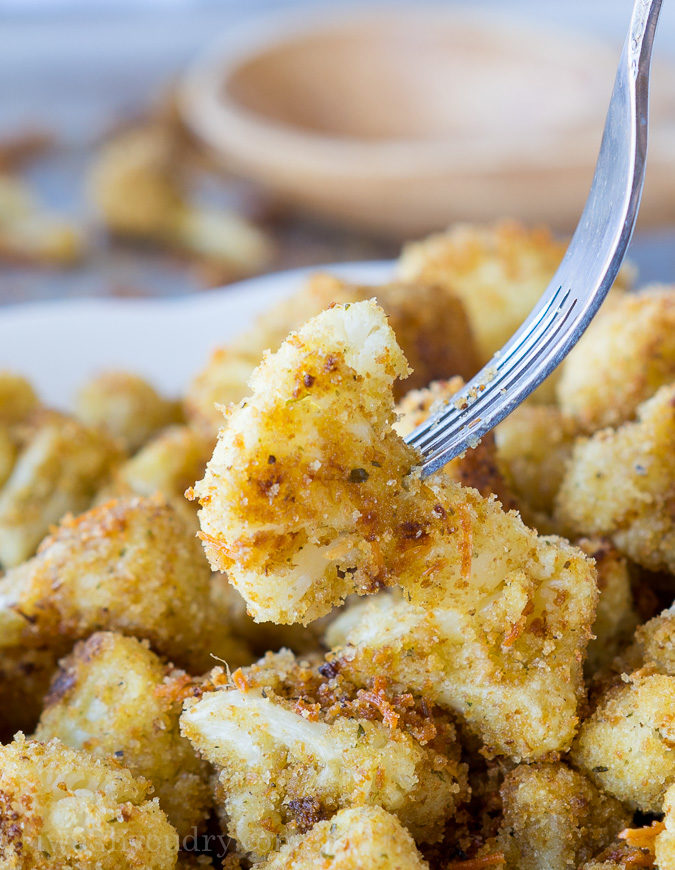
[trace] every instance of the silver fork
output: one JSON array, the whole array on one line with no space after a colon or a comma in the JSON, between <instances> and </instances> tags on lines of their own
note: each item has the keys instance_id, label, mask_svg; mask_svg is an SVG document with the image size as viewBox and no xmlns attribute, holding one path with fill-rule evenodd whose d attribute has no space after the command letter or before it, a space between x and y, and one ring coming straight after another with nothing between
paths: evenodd
<instances>
[{"instance_id":1,"label":"silver fork","mask_svg":"<svg viewBox=\"0 0 675 870\"><path fill-rule=\"evenodd\" d=\"M476 376L441 409L407 436L406 441L422 453L422 476L428 476L477 441L516 408L561 362L585 331L616 278L631 237L638 212L643 185L647 145L649 76L653 40L662 0L635 0L628 34L619 63L590 194L567 252L543 296L519 330Z\"/></svg>"}]
</instances>

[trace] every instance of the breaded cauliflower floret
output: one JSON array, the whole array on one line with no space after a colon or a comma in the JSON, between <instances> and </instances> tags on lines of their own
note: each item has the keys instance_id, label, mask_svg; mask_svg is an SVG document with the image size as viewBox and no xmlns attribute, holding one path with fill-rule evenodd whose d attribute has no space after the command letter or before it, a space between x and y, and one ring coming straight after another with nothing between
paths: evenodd
<instances>
[{"instance_id":1,"label":"breaded cauliflower floret","mask_svg":"<svg viewBox=\"0 0 675 870\"><path fill-rule=\"evenodd\" d=\"M610 688L600 700L594 713L583 723L572 751L572 759L598 786L633 809L657 813L661 811L661 806L666 789L675 782L675 759L673 723L675 719L675 677L651 672L647 668L624 678L624 682Z\"/></svg>"},{"instance_id":2,"label":"breaded cauliflower floret","mask_svg":"<svg viewBox=\"0 0 675 870\"><path fill-rule=\"evenodd\" d=\"M454 296L427 285L396 283L378 286L357 286L328 275L317 275L309 279L305 287L263 314L255 325L226 346L215 350L205 368L194 379L188 392L187 409L189 416L210 432L216 433L222 425L222 415L216 406L240 401L246 394L249 379L267 349L276 351L290 332L335 303L348 304L375 297L388 316L392 327L413 371L404 389L426 386L432 380L457 374L468 377L476 372L479 366L471 332L462 303ZM396 393L405 391L395 386Z\"/></svg>"},{"instance_id":3,"label":"breaded cauliflower floret","mask_svg":"<svg viewBox=\"0 0 675 870\"><path fill-rule=\"evenodd\" d=\"M123 499L99 506L78 517L65 519L52 536L44 541L37 556L0 578L0 646L7 648L49 644L63 653L73 642L103 628L148 639L154 648L175 662L199 672L212 665L211 652L233 663L241 658L242 647L233 641L225 622L221 622L211 603L210 572L191 527L172 507L158 497Z\"/></svg>"},{"instance_id":4,"label":"breaded cauliflower floret","mask_svg":"<svg viewBox=\"0 0 675 870\"><path fill-rule=\"evenodd\" d=\"M590 438L578 440L567 468L557 499L557 513L561 522L574 534L609 536L622 553L649 570L667 570L675 574L675 410L675 383L661 389L638 409L638 421L624 424L615 430L606 429L596 433Z\"/></svg>"},{"instance_id":5,"label":"breaded cauliflower floret","mask_svg":"<svg viewBox=\"0 0 675 870\"><path fill-rule=\"evenodd\" d=\"M395 377L407 375L407 365L383 313L372 301L330 308L290 336L274 355L267 355L251 379L252 396L231 410L203 480L193 489L201 504L200 519L205 550L213 569L225 571L246 600L249 611L257 621L308 622L326 613L353 591L371 592L387 581L380 536L398 526L397 505L417 456L391 429L394 411L392 388Z\"/></svg>"},{"instance_id":6,"label":"breaded cauliflower floret","mask_svg":"<svg viewBox=\"0 0 675 870\"><path fill-rule=\"evenodd\" d=\"M35 735L38 740L46 742L55 737L74 749L82 749L96 757L113 756L133 773L152 782L161 807L182 838L204 823L210 806L210 794L207 765L197 757L189 742L179 734L179 721L183 700L195 690L195 685L185 673L164 664L148 647L148 643L114 633L98 632L76 646L72 653L61 662L52 682Z\"/></svg>"},{"instance_id":7,"label":"breaded cauliflower floret","mask_svg":"<svg viewBox=\"0 0 675 870\"><path fill-rule=\"evenodd\" d=\"M594 636L588 646L585 668L587 675L592 675L609 665L612 661L628 644L639 620L633 604L630 572L627 560L621 556L613 545L606 540L595 538L577 540L577 545L589 556L595 560L598 579L599 597L595 620L592 630Z\"/></svg>"},{"instance_id":8,"label":"breaded cauliflower floret","mask_svg":"<svg viewBox=\"0 0 675 870\"><path fill-rule=\"evenodd\" d=\"M507 221L490 226L455 225L445 232L406 245L399 260L398 273L403 280L424 281L436 284L458 296L466 306L479 348L482 363L486 362L513 334L530 312L547 286L564 253L566 243L555 241L546 229L530 230L517 223Z\"/></svg>"},{"instance_id":9,"label":"breaded cauliflower floret","mask_svg":"<svg viewBox=\"0 0 675 870\"><path fill-rule=\"evenodd\" d=\"M11 425L22 422L33 411L38 407L39 400L31 384L23 377L10 371L0 369L0 425Z\"/></svg>"},{"instance_id":10,"label":"breaded cauliflower floret","mask_svg":"<svg viewBox=\"0 0 675 870\"><path fill-rule=\"evenodd\" d=\"M566 463L571 454L578 431L576 423L563 415L559 409L552 405L540 405L524 404L515 409L495 430L498 465L512 491L519 497L525 509L526 519L532 521L541 531L548 531L551 526L555 497L563 479Z\"/></svg>"},{"instance_id":11,"label":"breaded cauliflower floret","mask_svg":"<svg viewBox=\"0 0 675 870\"><path fill-rule=\"evenodd\" d=\"M647 622L636 630L635 637L635 646L641 664L650 664L657 668L659 672L675 676L675 605Z\"/></svg>"},{"instance_id":12,"label":"breaded cauliflower floret","mask_svg":"<svg viewBox=\"0 0 675 870\"><path fill-rule=\"evenodd\" d=\"M276 354L267 356L252 380L253 395L231 412L203 480L194 487L202 505L200 520L205 549L214 569L224 570L243 595L254 618L279 622L310 621L324 614L351 593L368 594L388 585L401 584L415 603L461 607L465 612L493 600L498 590L512 586L512 604L493 601L494 612L502 614L501 636L521 633L537 589L549 579L566 586L566 576L574 575L579 587L579 627L593 617L595 578L579 553L552 539L540 539L514 515L506 514L497 503L439 474L425 484L411 470L419 458L391 428L394 408L391 388L395 375L405 373L405 361L381 310L371 301L327 310L290 337ZM585 644L583 632L572 643Z\"/></svg>"},{"instance_id":13,"label":"breaded cauliflower floret","mask_svg":"<svg viewBox=\"0 0 675 870\"><path fill-rule=\"evenodd\" d=\"M665 828L656 836L655 843L655 848L656 866L662 870L673 870L675 867L675 786L671 786L665 794L663 810L665 814L664 819L664 824Z\"/></svg>"},{"instance_id":14,"label":"breaded cauliflower floret","mask_svg":"<svg viewBox=\"0 0 675 870\"><path fill-rule=\"evenodd\" d=\"M494 435L490 431L476 445L469 448L461 455L447 463L443 470L447 476L466 486L474 487L484 496L496 494L505 510L516 506L516 500L500 471L498 466ZM436 411L464 386L464 380L457 376L447 381L434 381L424 388L408 391L396 405L397 420L393 427L402 438L406 436Z\"/></svg>"},{"instance_id":15,"label":"breaded cauliflower floret","mask_svg":"<svg viewBox=\"0 0 675 870\"><path fill-rule=\"evenodd\" d=\"M161 429L173 423L180 422L180 403L169 400L160 395L151 384L137 375L122 371L105 371L82 386L76 397L75 414L85 425L103 430L119 441L127 452L133 453Z\"/></svg>"},{"instance_id":16,"label":"breaded cauliflower floret","mask_svg":"<svg viewBox=\"0 0 675 870\"><path fill-rule=\"evenodd\" d=\"M529 576L522 568L511 573L500 586L476 599L472 606L446 604L431 608L416 607L403 598L383 594L337 618L327 631L326 644L333 648L332 663L350 679L361 685L377 674L386 674L397 688L418 691L445 708L461 714L470 730L479 736L492 752L526 760L538 760L553 751L564 751L571 744L577 723L577 705L584 691L581 666L595 608L596 592L595 572L580 551L556 539L540 539L530 555ZM508 539L500 529L494 536L503 546ZM515 527L522 526L515 515L504 515Z\"/></svg>"},{"instance_id":17,"label":"breaded cauliflower floret","mask_svg":"<svg viewBox=\"0 0 675 870\"><path fill-rule=\"evenodd\" d=\"M295 833L303 833L319 820L332 817L341 808L362 804L376 804L395 814L419 842L433 842L441 838L444 823L467 795L465 766L459 763L459 750L454 728L446 717L408 695L390 695L382 681L361 692L331 671L295 661L290 651L268 655L260 664L233 675L233 683L187 703L181 719L182 730L201 754L220 768L219 784L230 832L246 849L263 857Z\"/></svg>"},{"instance_id":18,"label":"breaded cauliflower floret","mask_svg":"<svg viewBox=\"0 0 675 870\"><path fill-rule=\"evenodd\" d=\"M41 540L48 532L51 525L57 522L68 512L79 513L90 505L96 492L121 460L121 453L109 436L63 415L49 413L34 422L32 434L17 459L9 478L0 492L0 564L7 568L15 566L32 556Z\"/></svg>"},{"instance_id":19,"label":"breaded cauliflower floret","mask_svg":"<svg viewBox=\"0 0 675 870\"><path fill-rule=\"evenodd\" d=\"M591 857L613 840L617 833L629 823L631 815L619 801L602 793L584 776L560 763L521 765L507 773L501 792L503 804L503 819L497 840L506 860L506 867L515 870L570 870Z\"/></svg>"},{"instance_id":20,"label":"breaded cauliflower floret","mask_svg":"<svg viewBox=\"0 0 675 870\"><path fill-rule=\"evenodd\" d=\"M155 800L148 800L149 785L113 761L97 759L64 746L57 739L45 744L27 740L20 732L11 744L0 747L0 852L2 866L14 870L62 870L67 867L87 870L173 870L177 856L178 836Z\"/></svg>"},{"instance_id":21,"label":"breaded cauliflower floret","mask_svg":"<svg viewBox=\"0 0 675 870\"><path fill-rule=\"evenodd\" d=\"M15 440L11 434L10 428L0 424L0 489L2 488L9 477L16 461L17 451L17 446Z\"/></svg>"},{"instance_id":22,"label":"breaded cauliflower floret","mask_svg":"<svg viewBox=\"0 0 675 870\"><path fill-rule=\"evenodd\" d=\"M263 863L256 866L261 870L365 870L428 870L428 866L417 849L414 840L396 817L376 805L341 810L330 819L316 824L309 833L284 846Z\"/></svg>"},{"instance_id":23,"label":"breaded cauliflower floret","mask_svg":"<svg viewBox=\"0 0 675 870\"><path fill-rule=\"evenodd\" d=\"M558 389L559 402L564 413L577 418L580 424L588 431L617 425L634 418L639 406L661 387L675 381L675 287L652 287L635 294L626 295L594 321L562 366Z\"/></svg>"}]
</instances>

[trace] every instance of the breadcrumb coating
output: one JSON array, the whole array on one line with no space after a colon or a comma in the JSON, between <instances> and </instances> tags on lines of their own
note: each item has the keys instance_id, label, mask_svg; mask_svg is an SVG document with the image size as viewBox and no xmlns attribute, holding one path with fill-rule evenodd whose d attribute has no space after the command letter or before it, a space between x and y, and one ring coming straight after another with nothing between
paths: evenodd
<instances>
[{"instance_id":1,"label":"breadcrumb coating","mask_svg":"<svg viewBox=\"0 0 675 870\"><path fill-rule=\"evenodd\" d=\"M106 434L85 426L74 419L59 414L47 413L42 420L36 420L31 437L19 454L8 479L0 492L0 565L10 569L31 557L51 526L69 512L79 513L90 505L97 490L110 475L121 459L121 454L115 443Z\"/></svg>"},{"instance_id":2,"label":"breadcrumb coating","mask_svg":"<svg viewBox=\"0 0 675 870\"><path fill-rule=\"evenodd\" d=\"M133 453L161 429L171 424L179 422L181 407L179 402L171 401L160 395L151 384L139 376L126 371L105 371L83 385L76 396L75 415L87 426L101 429L119 441L127 453Z\"/></svg>"},{"instance_id":3,"label":"breadcrumb coating","mask_svg":"<svg viewBox=\"0 0 675 870\"><path fill-rule=\"evenodd\" d=\"M196 691L196 684L184 673L164 664L150 649L147 642L109 632L97 632L76 646L71 654L61 661L50 687L35 735L42 743L57 738L64 744L99 758L114 757L134 774L152 782L161 807L180 836L184 837L205 822L211 802L207 765L197 757L189 742L180 735L179 719L184 699Z\"/></svg>"},{"instance_id":4,"label":"breadcrumb coating","mask_svg":"<svg viewBox=\"0 0 675 870\"><path fill-rule=\"evenodd\" d=\"M419 842L433 842L441 838L444 823L467 795L465 766L460 763L454 728L445 716L409 695L390 695L382 681L360 691L328 669L296 661L289 651L269 655L256 666L232 674L232 682L187 703L180 728L202 755L220 769L219 784L230 833L245 849L263 857L295 833L303 833L320 820L331 817L341 808L363 804L378 805L398 816Z\"/></svg>"},{"instance_id":5,"label":"breadcrumb coating","mask_svg":"<svg viewBox=\"0 0 675 870\"><path fill-rule=\"evenodd\" d=\"M596 710L583 723L572 751L572 759L600 788L619 799L632 809L660 813L664 795L669 786L675 782L675 753L673 749L673 722L675 718L675 677L656 673L644 669L624 678L620 684L611 687L599 701Z\"/></svg>"},{"instance_id":6,"label":"breadcrumb coating","mask_svg":"<svg viewBox=\"0 0 675 870\"><path fill-rule=\"evenodd\" d=\"M529 229L516 222L504 221L491 226L455 225L448 230L405 245L397 266L398 275L404 280L431 282L459 297L466 307L479 349L482 363L486 362L513 334L530 312L550 281L565 251L566 244L555 240L545 228Z\"/></svg>"},{"instance_id":7,"label":"breadcrumb coating","mask_svg":"<svg viewBox=\"0 0 675 870\"><path fill-rule=\"evenodd\" d=\"M0 578L0 642L3 647L50 645L62 654L73 642L99 630L113 630L149 640L155 650L196 673L207 669L212 663L211 653L234 663L242 660L242 645L234 641L211 603L210 572L190 525L162 498L135 498L109 502L75 518L67 517L51 537L44 541L37 556Z\"/></svg>"},{"instance_id":8,"label":"breadcrumb coating","mask_svg":"<svg viewBox=\"0 0 675 870\"><path fill-rule=\"evenodd\" d=\"M57 740L44 743L26 739L20 732L11 744L0 747L0 853L5 867L15 870L62 870L67 867L83 870L173 870L177 856L178 836L155 800L148 800L149 786L144 780L135 778L127 769L109 760L95 759L85 753L65 747Z\"/></svg>"},{"instance_id":9,"label":"breadcrumb coating","mask_svg":"<svg viewBox=\"0 0 675 870\"><path fill-rule=\"evenodd\" d=\"M582 774L560 763L545 763L532 765L519 765L507 774L501 790L503 805L503 819L498 838L499 846L506 859L506 867L515 870L569 870L577 867L611 842L620 830L628 825L632 817L619 801L602 793Z\"/></svg>"},{"instance_id":10,"label":"breadcrumb coating","mask_svg":"<svg viewBox=\"0 0 675 870\"><path fill-rule=\"evenodd\" d=\"M335 620L327 631L326 642L333 650L331 662L350 679L360 685L378 674L386 674L397 688L412 690L461 715L470 731L478 735L490 752L528 761L544 758L550 753L570 747L578 721L577 706L584 693L582 663L594 613L597 593L595 571L580 551L561 540L539 538L524 528L515 514L502 514L517 532L532 534L535 548L500 584L465 603L455 604L442 597L435 608L416 607L403 598L379 594L370 603ZM488 559L484 566L486 579L500 575L500 567ZM494 537L504 548L504 529L498 529Z\"/></svg>"},{"instance_id":11,"label":"breadcrumb coating","mask_svg":"<svg viewBox=\"0 0 675 870\"><path fill-rule=\"evenodd\" d=\"M328 275L319 274L311 277L304 288L261 315L255 325L226 346L215 350L205 368L197 375L188 391L186 406L189 417L214 435L222 425L222 415L217 406L240 401L247 393L247 385L254 370L260 363L265 349L276 351L290 332L335 303L346 305L375 297L386 313L413 371L406 385L407 389L426 386L432 380L458 374L466 378L478 371L479 363L471 331L463 305L456 297L424 284L395 283L378 286L357 286Z\"/></svg>"},{"instance_id":12,"label":"breadcrumb coating","mask_svg":"<svg viewBox=\"0 0 675 870\"><path fill-rule=\"evenodd\" d=\"M417 849L414 840L396 817L376 805L341 810L329 820L318 823L305 835L284 846L257 867L261 870L367 870L428 870L428 866Z\"/></svg>"},{"instance_id":13,"label":"breadcrumb coating","mask_svg":"<svg viewBox=\"0 0 675 870\"><path fill-rule=\"evenodd\" d=\"M652 571L666 570L675 573L675 389L675 383L660 389L654 396L638 408L638 419L614 429L601 430L588 439L579 439L575 446L557 497L557 513L561 522L575 534L609 536L618 550L640 565Z\"/></svg>"},{"instance_id":14,"label":"breadcrumb coating","mask_svg":"<svg viewBox=\"0 0 675 870\"><path fill-rule=\"evenodd\" d=\"M256 620L306 623L326 613L351 593L368 594L386 586L400 584L419 605L456 605L465 611L489 600L502 585L519 588L522 607L531 606L530 598L552 571L575 573L582 589L589 588L579 625L592 617L594 575L581 554L553 540L539 539L516 516L504 513L499 504L438 474L425 484L411 471L418 457L391 428L394 408L391 388L395 374L405 374L405 361L381 310L371 301L327 310L290 337L276 354L267 356L252 380L252 396L231 412L203 479L195 487L205 549L214 570L226 571ZM506 608L501 629L508 634L522 617ZM583 630L573 645L584 643Z\"/></svg>"},{"instance_id":15,"label":"breadcrumb coating","mask_svg":"<svg viewBox=\"0 0 675 870\"><path fill-rule=\"evenodd\" d=\"M646 288L635 294L627 294L592 322L585 334L563 364L558 387L558 399L563 413L576 418L589 433L608 426L616 426L635 417L639 406L663 386L675 381L675 287L657 287Z\"/></svg>"},{"instance_id":16,"label":"breadcrumb coating","mask_svg":"<svg viewBox=\"0 0 675 870\"><path fill-rule=\"evenodd\" d=\"M659 672L675 676L675 605L637 628L635 635L636 648L642 664L649 664L654 666Z\"/></svg>"}]
</instances>

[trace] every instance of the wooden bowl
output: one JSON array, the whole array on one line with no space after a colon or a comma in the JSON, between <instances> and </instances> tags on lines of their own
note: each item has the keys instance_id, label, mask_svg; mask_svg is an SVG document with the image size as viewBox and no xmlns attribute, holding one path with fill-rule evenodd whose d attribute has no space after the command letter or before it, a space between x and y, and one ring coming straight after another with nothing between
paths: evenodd
<instances>
[{"instance_id":1,"label":"wooden bowl","mask_svg":"<svg viewBox=\"0 0 675 870\"><path fill-rule=\"evenodd\" d=\"M195 61L182 80L179 101L186 122L230 170L259 182L288 202L322 217L399 238L423 234L457 220L485 220L506 214L568 230L578 219L589 188L619 51L585 39L516 26L508 20L438 7L381 7L331 17L278 18L234 31ZM671 133L664 149L652 144L652 163L663 153L666 170L644 208L659 220L675 213L675 166ZM675 120L672 85L664 107Z\"/></svg>"}]
</instances>

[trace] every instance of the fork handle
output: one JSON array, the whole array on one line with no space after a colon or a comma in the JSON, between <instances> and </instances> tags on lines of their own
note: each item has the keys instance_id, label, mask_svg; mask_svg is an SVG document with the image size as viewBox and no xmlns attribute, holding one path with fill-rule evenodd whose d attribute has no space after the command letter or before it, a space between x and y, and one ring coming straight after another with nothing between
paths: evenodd
<instances>
[{"instance_id":1,"label":"fork handle","mask_svg":"<svg viewBox=\"0 0 675 870\"><path fill-rule=\"evenodd\" d=\"M567 252L543 296L517 332L477 375L435 415L412 432L405 440L423 454L422 476L432 474L503 420L557 367L583 334L614 282L632 235L643 189L648 130L649 74L654 35L662 0L635 0L628 34L619 63L590 194Z\"/></svg>"}]
</instances>

